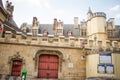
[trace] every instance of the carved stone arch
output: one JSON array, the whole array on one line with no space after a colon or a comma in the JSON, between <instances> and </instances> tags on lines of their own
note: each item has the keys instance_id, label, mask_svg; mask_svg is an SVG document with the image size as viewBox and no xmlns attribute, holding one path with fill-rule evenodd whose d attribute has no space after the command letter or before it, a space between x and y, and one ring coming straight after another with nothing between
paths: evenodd
<instances>
[{"instance_id":1,"label":"carved stone arch","mask_svg":"<svg viewBox=\"0 0 120 80\"><path fill-rule=\"evenodd\" d=\"M24 57L22 57L19 53L18 51L17 53L12 56L9 56L8 58L9 70L10 71L9 74L11 74L13 61L16 60L22 61L22 66L23 68L25 64L25 60Z\"/></svg>"},{"instance_id":2,"label":"carved stone arch","mask_svg":"<svg viewBox=\"0 0 120 80\"><path fill-rule=\"evenodd\" d=\"M39 56L43 54L56 55L59 57L59 70L61 73L62 63L63 62L65 58L65 54L64 56L62 52L58 50L46 49L40 49L42 50L38 50L34 55L33 60L35 60L35 72L38 68L38 64Z\"/></svg>"}]
</instances>

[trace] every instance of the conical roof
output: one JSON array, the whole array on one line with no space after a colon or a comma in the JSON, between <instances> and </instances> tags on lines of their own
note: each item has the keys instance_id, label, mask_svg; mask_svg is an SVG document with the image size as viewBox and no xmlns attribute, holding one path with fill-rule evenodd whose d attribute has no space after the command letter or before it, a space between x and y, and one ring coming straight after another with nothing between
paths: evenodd
<instances>
[{"instance_id":1,"label":"conical roof","mask_svg":"<svg viewBox=\"0 0 120 80\"><path fill-rule=\"evenodd\" d=\"M92 11L90 7L89 6L88 13L92 13Z\"/></svg>"}]
</instances>

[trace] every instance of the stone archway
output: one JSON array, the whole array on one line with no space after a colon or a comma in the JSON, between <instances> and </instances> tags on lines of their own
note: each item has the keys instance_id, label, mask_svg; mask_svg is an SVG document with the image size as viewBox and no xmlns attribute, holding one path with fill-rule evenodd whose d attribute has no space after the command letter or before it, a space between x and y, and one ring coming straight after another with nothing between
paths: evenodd
<instances>
[{"instance_id":1,"label":"stone archway","mask_svg":"<svg viewBox=\"0 0 120 80\"><path fill-rule=\"evenodd\" d=\"M62 67L62 62L63 62L65 57L61 51L57 50L45 49L40 49L42 50L38 50L35 54L33 58L35 61L35 70L38 74L38 67L39 59L40 55L44 55L42 54L47 55L52 55L50 56L54 55L52 56L58 56L59 62L58 67L59 65L58 73L61 73ZM37 75L37 74L36 73L36 75ZM59 75L58 76L59 78Z\"/></svg>"},{"instance_id":2,"label":"stone archway","mask_svg":"<svg viewBox=\"0 0 120 80\"><path fill-rule=\"evenodd\" d=\"M20 52L18 52L12 56L9 56L8 60L10 73L8 74L15 76L20 76L23 65L24 67L25 61L24 57L20 57L22 56L18 53Z\"/></svg>"}]
</instances>

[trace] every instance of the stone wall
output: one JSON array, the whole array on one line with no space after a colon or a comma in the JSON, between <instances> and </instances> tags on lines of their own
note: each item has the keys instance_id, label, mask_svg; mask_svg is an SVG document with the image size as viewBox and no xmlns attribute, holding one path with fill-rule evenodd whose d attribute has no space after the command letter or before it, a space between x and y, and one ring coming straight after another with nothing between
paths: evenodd
<instances>
[{"instance_id":1,"label":"stone wall","mask_svg":"<svg viewBox=\"0 0 120 80\"><path fill-rule=\"evenodd\" d=\"M33 77L37 77L38 70L34 68L38 65L35 64L37 60L36 59L37 57L35 56L45 51L49 54L54 54L61 53L58 55L62 55L62 56L59 60L59 71L58 76L60 79L63 78L69 78L67 77L72 76L72 78L77 77L85 77L86 74L85 69L86 71L85 65L85 61L81 59L82 53L82 49L78 48L63 47L47 46L34 45L26 44L10 43L1 42L0 45L0 61L1 59L0 68L0 73L2 74L6 74L11 75L11 65L10 61L11 59L9 58L15 55L17 55L17 53L19 53L19 57L23 58L24 62L23 67L22 65L22 69L26 69L28 72L28 74L26 75Z\"/></svg>"}]
</instances>

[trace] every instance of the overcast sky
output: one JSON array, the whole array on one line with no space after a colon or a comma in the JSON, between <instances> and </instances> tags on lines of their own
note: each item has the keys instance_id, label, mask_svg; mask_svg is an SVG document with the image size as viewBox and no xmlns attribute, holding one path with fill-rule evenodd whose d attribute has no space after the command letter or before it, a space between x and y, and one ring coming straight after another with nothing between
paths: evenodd
<instances>
[{"instance_id":1,"label":"overcast sky","mask_svg":"<svg viewBox=\"0 0 120 80\"><path fill-rule=\"evenodd\" d=\"M120 25L120 0L9 0L14 6L14 19L19 27L24 22L28 22L26 23L30 24L32 23L32 19L34 16L37 17L40 24L48 23L52 24L53 23L53 19L56 18L59 20L61 20L65 23L63 24L73 24L73 21L74 17L78 17L79 18L79 22L84 19L86 20L87 16L88 8L91 7L92 12L105 12L107 16L107 21L110 18L115 18L115 23L116 25ZM6 1L7 0L3 0L4 5Z\"/></svg>"}]
</instances>

